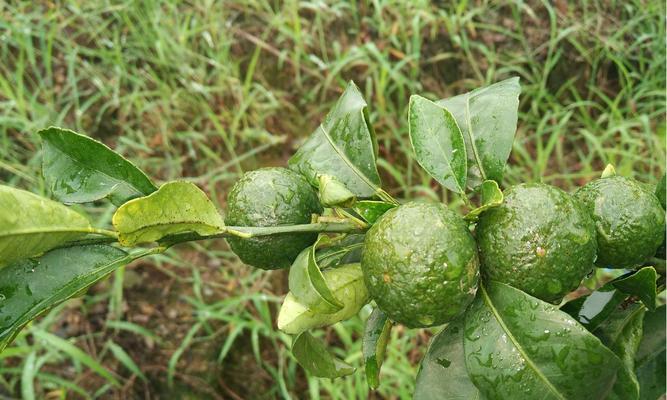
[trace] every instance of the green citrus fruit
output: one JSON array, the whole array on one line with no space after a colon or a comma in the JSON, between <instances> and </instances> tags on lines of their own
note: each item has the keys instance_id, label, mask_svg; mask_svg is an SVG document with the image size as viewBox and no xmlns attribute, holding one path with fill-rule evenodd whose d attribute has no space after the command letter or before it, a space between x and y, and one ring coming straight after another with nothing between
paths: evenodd
<instances>
[{"instance_id":1,"label":"green citrus fruit","mask_svg":"<svg viewBox=\"0 0 667 400\"><path fill-rule=\"evenodd\" d=\"M585 205L594 219L597 231L598 251L598 258L596 262L600 267L615 268L626 268L639 265L655 254L664 237L665 225L665 215L664 210L655 194L644 189L637 181L619 176L613 176L594 180L578 190L575 194Z\"/></svg>"},{"instance_id":2,"label":"green citrus fruit","mask_svg":"<svg viewBox=\"0 0 667 400\"><path fill-rule=\"evenodd\" d=\"M310 223L313 213L321 213L322 209L316 193L303 176L285 168L264 168L246 173L232 188L228 196L228 209L225 220L227 226L246 226L267 227ZM289 233L244 239L233 237L227 239L232 249L244 263L263 269L277 269L289 267L300 252L305 248L313 244L317 238L317 233Z\"/></svg>"},{"instance_id":3,"label":"green citrus fruit","mask_svg":"<svg viewBox=\"0 0 667 400\"><path fill-rule=\"evenodd\" d=\"M521 184L508 189L504 193L505 200L503 204L484 213L480 218L476 229L483 274L490 279L508 284L545 301L556 302L569 292L577 288L582 279L592 270L596 254L596 238L594 222L581 202L560 189L546 184Z\"/></svg>"},{"instance_id":4,"label":"green citrus fruit","mask_svg":"<svg viewBox=\"0 0 667 400\"><path fill-rule=\"evenodd\" d=\"M463 220L442 204L435 204L412 202L387 211L366 235L361 263L365 282L371 296L380 308L394 321L410 327L427 327L446 323L463 312L475 296L479 275L479 262L475 241Z\"/></svg>"}]
</instances>

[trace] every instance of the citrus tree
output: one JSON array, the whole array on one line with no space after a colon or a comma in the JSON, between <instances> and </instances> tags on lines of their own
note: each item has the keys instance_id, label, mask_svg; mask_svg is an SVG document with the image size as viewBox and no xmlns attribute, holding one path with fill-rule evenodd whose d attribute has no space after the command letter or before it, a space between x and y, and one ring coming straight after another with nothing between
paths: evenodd
<instances>
[{"instance_id":1,"label":"citrus tree","mask_svg":"<svg viewBox=\"0 0 667 400\"><path fill-rule=\"evenodd\" d=\"M364 98L351 82L331 111L284 168L266 168L246 173L230 190L224 217L201 189L187 181L166 182L159 187L136 166L98 141L66 129L51 127L38 132L43 141L43 176L55 201L9 186L0 186L0 351L6 347L23 327L46 310L78 294L119 267L185 242L224 238L244 263L267 270L289 268L289 289L277 318L277 328L294 336L292 354L311 376L335 378L354 373L356 368L333 355L311 332L354 316L367 302L373 305L362 340L364 369L370 388L377 388L390 330L398 323L410 328L445 326L430 343L416 378L415 399L656 399L665 393L665 332L664 279L665 178L653 186L616 175L611 165L596 179L572 194L542 183L522 184L501 190L503 172L515 138L520 89L517 77L436 102L414 94L408 109L409 136L417 162L441 185L457 194L468 213L460 216L445 204L396 200L383 189L376 165L378 148ZM68 206L107 199L117 207L108 230L92 226L88 218Z\"/></svg>"}]
</instances>

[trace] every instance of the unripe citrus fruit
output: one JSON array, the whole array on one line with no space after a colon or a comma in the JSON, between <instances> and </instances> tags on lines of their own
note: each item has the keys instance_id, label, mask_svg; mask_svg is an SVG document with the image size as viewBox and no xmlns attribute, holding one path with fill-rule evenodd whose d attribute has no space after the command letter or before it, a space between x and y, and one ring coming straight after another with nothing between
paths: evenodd
<instances>
[{"instance_id":1,"label":"unripe citrus fruit","mask_svg":"<svg viewBox=\"0 0 667 400\"><path fill-rule=\"evenodd\" d=\"M598 251L597 264L602 267L613 268L627 268L639 265L655 254L664 238L665 224L665 215L664 210L655 194L644 189L637 181L619 176L613 176L592 181L577 191L576 195L585 205L594 219L597 231Z\"/></svg>"},{"instance_id":2,"label":"unripe citrus fruit","mask_svg":"<svg viewBox=\"0 0 667 400\"><path fill-rule=\"evenodd\" d=\"M452 211L441 204L411 202L387 211L366 235L361 263L365 282L371 296L380 308L394 321L410 327L427 327L446 323L463 312L475 296L479 275L479 261L475 242L463 220Z\"/></svg>"},{"instance_id":3,"label":"unripe citrus fruit","mask_svg":"<svg viewBox=\"0 0 667 400\"><path fill-rule=\"evenodd\" d=\"M508 189L504 192L505 202L481 215L476 230L477 240L479 247L483 274L490 279L505 283L543 300L553 302L560 300L565 294L577 288L582 279L592 270L596 254L596 238L594 222L583 205L575 198L558 188L544 184L521 184Z\"/></svg>"},{"instance_id":4,"label":"unripe citrus fruit","mask_svg":"<svg viewBox=\"0 0 667 400\"><path fill-rule=\"evenodd\" d=\"M306 224L311 222L312 214L323 212L316 193L303 176L285 168L264 168L246 173L232 188L228 196L228 209L224 224L231 226L246 226L267 227L283 225ZM232 249L244 263L263 269L277 269L289 267L300 252L305 248L313 244L317 238L317 233L287 233L282 234L250 238L248 239L233 237L227 239Z\"/></svg>"}]
</instances>

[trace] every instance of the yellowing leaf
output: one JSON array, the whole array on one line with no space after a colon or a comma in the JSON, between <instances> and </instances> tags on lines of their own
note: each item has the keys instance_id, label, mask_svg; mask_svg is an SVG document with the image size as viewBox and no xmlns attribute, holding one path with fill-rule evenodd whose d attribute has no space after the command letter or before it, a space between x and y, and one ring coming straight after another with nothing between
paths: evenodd
<instances>
[{"instance_id":1,"label":"yellowing leaf","mask_svg":"<svg viewBox=\"0 0 667 400\"><path fill-rule=\"evenodd\" d=\"M119 242L125 246L131 246L136 244L156 241L168 235L187 232L194 232L200 235L208 235L220 232L225 227L222 217L203 191L193 184L188 182L177 181L163 184L158 191L148 196L135 199L124 204L117 210L112 219L112 223L119 234Z\"/></svg>"}]
</instances>

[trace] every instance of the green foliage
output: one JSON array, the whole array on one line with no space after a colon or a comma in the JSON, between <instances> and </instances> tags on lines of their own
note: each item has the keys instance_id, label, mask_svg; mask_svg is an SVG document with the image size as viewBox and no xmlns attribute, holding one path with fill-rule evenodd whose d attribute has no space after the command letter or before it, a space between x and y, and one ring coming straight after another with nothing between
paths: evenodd
<instances>
[{"instance_id":1,"label":"green foliage","mask_svg":"<svg viewBox=\"0 0 667 400\"><path fill-rule=\"evenodd\" d=\"M434 179L448 189L461 194L465 192L467 173L467 163L466 150L462 133L450 111L429 100L414 94L410 99L410 105L408 110L409 130L410 140L418 162Z\"/></svg>"},{"instance_id":2,"label":"green foliage","mask_svg":"<svg viewBox=\"0 0 667 400\"><path fill-rule=\"evenodd\" d=\"M354 211L360 215L365 221L371 224L375 223L384 213L393 208L397 206L394 204L381 201L367 200L363 200L355 203L354 207Z\"/></svg>"},{"instance_id":3,"label":"green foliage","mask_svg":"<svg viewBox=\"0 0 667 400\"><path fill-rule=\"evenodd\" d=\"M656 290L657 284L657 273L653 267L644 267L626 276L620 277L612 281L613 286L625 294L637 296L650 311L655 311L657 296Z\"/></svg>"},{"instance_id":4,"label":"green foliage","mask_svg":"<svg viewBox=\"0 0 667 400\"><path fill-rule=\"evenodd\" d=\"M414 395L414 400L458 400L477 399L481 398L480 392L470 379L466 365L463 342L464 338L464 318L460 317L450 323L432 339L428 349L421 364L416 380L416 387Z\"/></svg>"},{"instance_id":5,"label":"green foliage","mask_svg":"<svg viewBox=\"0 0 667 400\"><path fill-rule=\"evenodd\" d=\"M2 301L0 312L0 351L6 347L23 326L45 311L79 293L114 270L147 253L143 252L129 254L121 249L106 245L83 245L53 250L38 258L21 260L5 267L2 273L2 282L0 286L0 297Z\"/></svg>"},{"instance_id":6,"label":"green foliage","mask_svg":"<svg viewBox=\"0 0 667 400\"><path fill-rule=\"evenodd\" d=\"M392 326L392 322L383 311L376 307L368 318L365 325L362 348L363 352L365 368L365 372L368 384L371 389L377 389L380 382L379 377L382 364L384 360L387 345Z\"/></svg>"},{"instance_id":7,"label":"green foliage","mask_svg":"<svg viewBox=\"0 0 667 400\"><path fill-rule=\"evenodd\" d=\"M468 149L467 156L470 161L472 176L478 176L483 180L494 180L501 183L505 165L509 157L517 126L519 96L521 89L519 83L519 78L511 78L482 88L476 89L471 92L438 101L438 104L451 112L460 127ZM474 180L470 183L476 184Z\"/></svg>"},{"instance_id":8,"label":"green foliage","mask_svg":"<svg viewBox=\"0 0 667 400\"><path fill-rule=\"evenodd\" d=\"M324 344L320 341L316 339L308 332L302 332L294 340L292 348L292 352L295 357L301 366L313 376L331 379L344 376L349 375L355 372L355 368L337 358L327 351Z\"/></svg>"},{"instance_id":9,"label":"green foliage","mask_svg":"<svg viewBox=\"0 0 667 400\"><path fill-rule=\"evenodd\" d=\"M504 195L500 189L497 182L492 180L486 180L480 185L479 190L481 198L481 206L478 207L470 211L464 218L469 221L477 221L477 220L481 214L490 209L501 205L504 199Z\"/></svg>"},{"instance_id":10,"label":"green foliage","mask_svg":"<svg viewBox=\"0 0 667 400\"><path fill-rule=\"evenodd\" d=\"M316 258L316 249L327 236L321 236L314 245L302 251L291 266L289 273L289 286L290 292L298 302L310 310L318 313L331 314L341 310L345 305L337 298L329 287L321 271Z\"/></svg>"},{"instance_id":11,"label":"green foliage","mask_svg":"<svg viewBox=\"0 0 667 400\"><path fill-rule=\"evenodd\" d=\"M85 217L61 204L25 191L5 186L0 184L0 266L28 257L36 255L65 243L80 238L93 230Z\"/></svg>"},{"instance_id":12,"label":"green foliage","mask_svg":"<svg viewBox=\"0 0 667 400\"><path fill-rule=\"evenodd\" d=\"M466 364L471 380L487 399L531 399L539 396L546 399L603 398L610 391L618 371L622 365L620 360L593 335L569 316L551 305L507 285L491 281L481 287L477 297L466 314L464 341Z\"/></svg>"},{"instance_id":13,"label":"green foliage","mask_svg":"<svg viewBox=\"0 0 667 400\"><path fill-rule=\"evenodd\" d=\"M364 198L375 196L380 190L380 178L376 168L377 146L374 132L368 121L367 110L367 104L355 84L350 82L345 91L336 104L326 117L322 123L289 161L290 168L306 176L313 185L318 185L318 175L329 175L335 177L356 196Z\"/></svg>"},{"instance_id":14,"label":"green foliage","mask_svg":"<svg viewBox=\"0 0 667 400\"><path fill-rule=\"evenodd\" d=\"M327 326L351 317L356 314L369 301L368 292L363 282L363 276L360 265L356 264L348 264L324 271L324 278L333 295L343 303L343 308L334 313L326 314L315 311L300 303L292 293L288 293L283 302L277 320L278 329L289 334L297 334L315 328Z\"/></svg>"},{"instance_id":15,"label":"green foliage","mask_svg":"<svg viewBox=\"0 0 667 400\"><path fill-rule=\"evenodd\" d=\"M151 194L157 189L146 175L130 162L103 144L86 136L78 134L70 130L55 127L51 127L37 132L43 140L43 174L47 184L55 197L65 203L83 203L90 202L107 197L118 207L130 199Z\"/></svg>"},{"instance_id":16,"label":"green foliage","mask_svg":"<svg viewBox=\"0 0 667 400\"><path fill-rule=\"evenodd\" d=\"M155 192L147 196L131 200L119 207L113 216L112 221L114 228L119 232L119 242L124 246L133 246L140 243L155 242L169 235L187 232L195 232L200 235L210 235L221 232L224 228L224 223L222 217L204 192L192 183L177 181L165 183Z\"/></svg>"}]
</instances>

